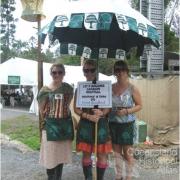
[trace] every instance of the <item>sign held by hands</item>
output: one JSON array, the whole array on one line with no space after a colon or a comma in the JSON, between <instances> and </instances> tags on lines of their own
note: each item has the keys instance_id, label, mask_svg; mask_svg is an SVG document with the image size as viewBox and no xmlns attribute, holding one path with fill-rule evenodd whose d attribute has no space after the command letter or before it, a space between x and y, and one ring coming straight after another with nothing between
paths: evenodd
<instances>
[{"instance_id":1,"label":"sign held by hands","mask_svg":"<svg viewBox=\"0 0 180 180\"><path fill-rule=\"evenodd\" d=\"M92 81L87 81L83 82L78 82L77 93L76 107L87 108L92 108L97 105L98 105L99 108L111 108L112 106L112 90L111 81L96 81L96 83L92 83Z\"/></svg>"}]
</instances>

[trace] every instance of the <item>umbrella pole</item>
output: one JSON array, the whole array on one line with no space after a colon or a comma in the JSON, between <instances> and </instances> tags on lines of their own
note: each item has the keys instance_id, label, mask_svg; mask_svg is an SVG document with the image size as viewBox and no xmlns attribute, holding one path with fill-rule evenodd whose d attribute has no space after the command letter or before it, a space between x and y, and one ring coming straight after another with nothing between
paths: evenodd
<instances>
[{"instance_id":1,"label":"umbrella pole","mask_svg":"<svg viewBox=\"0 0 180 180\"><path fill-rule=\"evenodd\" d=\"M97 180L97 137L98 133L97 135L98 131L98 124L96 121L95 126L95 144L94 145L95 149L94 156L95 154L95 159L94 162L95 160L94 175L94 180ZM99 58L97 58L96 63L96 69L97 67L96 76L96 81L94 83L99 80ZM95 105L94 108L97 109L98 109L98 105ZM99 35L98 42L100 42L100 37Z\"/></svg>"},{"instance_id":2,"label":"umbrella pole","mask_svg":"<svg viewBox=\"0 0 180 180\"><path fill-rule=\"evenodd\" d=\"M95 149L95 153L94 151L95 159L94 158L95 161L94 174L94 180L97 180L97 134L98 128L98 124L96 121L95 126L95 145L94 143Z\"/></svg>"},{"instance_id":3,"label":"umbrella pole","mask_svg":"<svg viewBox=\"0 0 180 180\"><path fill-rule=\"evenodd\" d=\"M95 138L94 149L95 147L94 153L94 157L95 155L94 160L95 164L94 169L94 180L97 180L97 142L98 128L98 122L96 122L95 125ZM96 105L95 104L94 109L98 109L98 105Z\"/></svg>"}]
</instances>

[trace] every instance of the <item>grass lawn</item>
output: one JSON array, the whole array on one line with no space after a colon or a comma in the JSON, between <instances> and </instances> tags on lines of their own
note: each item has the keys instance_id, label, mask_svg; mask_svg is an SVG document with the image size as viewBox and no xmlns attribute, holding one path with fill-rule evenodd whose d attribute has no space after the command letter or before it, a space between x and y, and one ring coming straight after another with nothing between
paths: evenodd
<instances>
[{"instance_id":1,"label":"grass lawn","mask_svg":"<svg viewBox=\"0 0 180 180\"><path fill-rule=\"evenodd\" d=\"M39 150L40 148L39 129L39 121L34 119L32 119L28 116L24 115L11 119L9 119L2 121L1 122L1 133L2 133L9 136L12 140L16 140L21 142L25 144L34 150ZM74 151L75 149L75 144L76 146L75 139L72 144L73 148Z\"/></svg>"},{"instance_id":2,"label":"grass lawn","mask_svg":"<svg viewBox=\"0 0 180 180\"><path fill-rule=\"evenodd\" d=\"M8 135L12 140L17 140L25 144L34 150L39 150L40 146L39 135L39 122L25 115L21 116L19 116L15 118L2 121L1 122L1 133Z\"/></svg>"}]
</instances>

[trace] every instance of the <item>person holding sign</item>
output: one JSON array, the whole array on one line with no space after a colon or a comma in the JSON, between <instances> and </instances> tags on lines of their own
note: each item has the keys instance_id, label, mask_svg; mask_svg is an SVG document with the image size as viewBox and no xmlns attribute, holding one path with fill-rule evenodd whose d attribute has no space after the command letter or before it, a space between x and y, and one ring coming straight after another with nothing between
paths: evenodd
<instances>
[{"instance_id":1,"label":"person holding sign","mask_svg":"<svg viewBox=\"0 0 180 180\"><path fill-rule=\"evenodd\" d=\"M109 133L107 115L109 113L109 109L106 108L102 109L84 108L80 108L76 107L77 92L76 90L74 105L74 109L75 113L79 115L80 119L77 130L77 151L82 151L83 153L82 161L83 171L86 180L92 180L92 164L91 155L95 150L95 136L98 136L97 137L97 164L96 162L97 168L97 180L103 180L104 174L107 167L107 153L111 153L112 149ZM85 76L87 81L96 81L96 66L95 61L91 60L86 60L83 66L83 70L84 76ZM98 123L98 133L95 135L95 123Z\"/></svg>"},{"instance_id":2,"label":"person holding sign","mask_svg":"<svg viewBox=\"0 0 180 180\"><path fill-rule=\"evenodd\" d=\"M112 85L112 109L110 113L109 114L109 122L110 130L115 158L116 166L116 179L118 180L122 179L122 166L123 158L126 162L126 180L130 180L132 175L131 176L132 171L133 161L134 161L132 153L132 149L134 133L134 124L136 119L135 112L137 112L142 109L140 108L142 107L141 96L139 90L134 85L129 82L129 71L127 63L124 61L117 61L114 65L114 74L117 78L117 82Z\"/></svg>"},{"instance_id":3,"label":"person holding sign","mask_svg":"<svg viewBox=\"0 0 180 180\"><path fill-rule=\"evenodd\" d=\"M42 133L40 153L40 164L44 166L47 170L48 180L58 179L59 180L61 179L63 166L64 163L72 163L72 141L74 137L74 130L70 110L70 103L73 96L73 89L68 83L64 83L63 80L65 74L65 70L64 65L60 64L53 64L50 69L50 73L52 77L52 81L49 86L42 87L38 95L38 100L41 118L42 119L40 123L40 129Z\"/></svg>"}]
</instances>

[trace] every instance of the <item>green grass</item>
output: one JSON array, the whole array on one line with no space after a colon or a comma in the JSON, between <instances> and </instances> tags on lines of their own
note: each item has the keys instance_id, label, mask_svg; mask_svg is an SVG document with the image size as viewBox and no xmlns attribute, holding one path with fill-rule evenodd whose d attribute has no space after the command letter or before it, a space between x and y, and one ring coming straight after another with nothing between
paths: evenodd
<instances>
[{"instance_id":1,"label":"green grass","mask_svg":"<svg viewBox=\"0 0 180 180\"><path fill-rule=\"evenodd\" d=\"M29 117L25 115L21 116L19 116L15 118L2 121L1 122L1 133L8 135L12 140L17 140L25 144L34 150L38 150L40 149L39 132L39 124L38 120L34 120Z\"/></svg>"},{"instance_id":2,"label":"green grass","mask_svg":"<svg viewBox=\"0 0 180 180\"><path fill-rule=\"evenodd\" d=\"M29 117L25 115L21 116L19 116L15 118L11 119L6 119L8 120L1 121L1 133L8 135L12 140L16 140L21 142L34 150L39 150L40 148L39 128L39 123L38 119L36 120L32 119ZM74 138L74 140L72 144L72 149L75 150L76 148L76 143L75 139L77 138Z\"/></svg>"}]
</instances>

